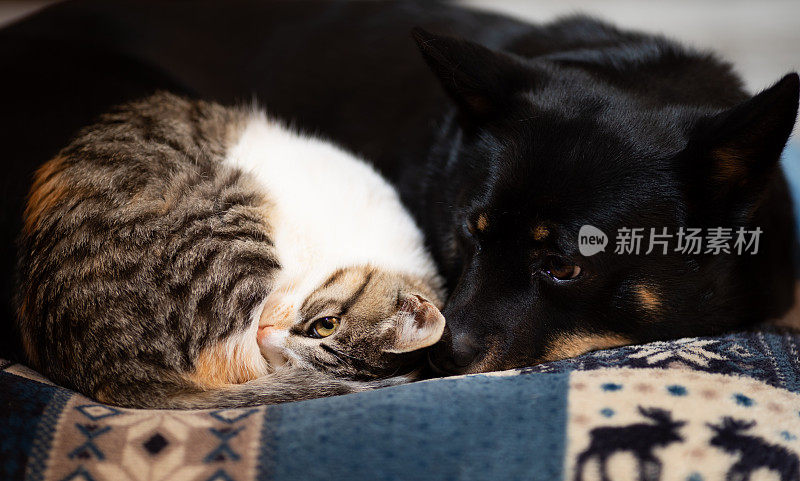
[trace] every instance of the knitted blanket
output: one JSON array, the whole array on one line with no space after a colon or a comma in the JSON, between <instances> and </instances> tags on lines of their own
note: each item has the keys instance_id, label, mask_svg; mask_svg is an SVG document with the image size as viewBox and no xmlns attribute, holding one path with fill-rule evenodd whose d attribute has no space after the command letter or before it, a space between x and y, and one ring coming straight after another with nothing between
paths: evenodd
<instances>
[{"instance_id":1,"label":"knitted blanket","mask_svg":"<svg viewBox=\"0 0 800 481\"><path fill-rule=\"evenodd\" d=\"M357 394L265 407L200 411L131 410L103 405L54 385L21 365L0 362L0 480L379 480L666 480L699 481L751 479L800 480L800 334L789 330L769 329L756 332L654 343L595 352L572 359L512 371L432 380Z\"/></svg>"}]
</instances>

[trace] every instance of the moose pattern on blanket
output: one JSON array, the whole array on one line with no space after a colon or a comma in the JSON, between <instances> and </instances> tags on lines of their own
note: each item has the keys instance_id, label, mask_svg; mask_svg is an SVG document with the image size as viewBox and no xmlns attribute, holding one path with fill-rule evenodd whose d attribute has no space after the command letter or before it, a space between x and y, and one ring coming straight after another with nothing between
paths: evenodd
<instances>
[{"instance_id":1,"label":"moose pattern on blanket","mask_svg":"<svg viewBox=\"0 0 800 481\"><path fill-rule=\"evenodd\" d=\"M772 479L783 481L800 481L800 395L770 386L757 380L726 375L677 370L622 368L572 373L569 398L568 448L566 454L566 471L576 481L619 479L649 481L674 480L678 481Z\"/></svg>"},{"instance_id":2,"label":"moose pattern on blanket","mask_svg":"<svg viewBox=\"0 0 800 481\"><path fill-rule=\"evenodd\" d=\"M24 366L0 361L0 480L72 481L131 480L350 480L462 480L517 479L549 481L754 481L761 480L800 481L800 333L768 328L758 332L664 342L599 351L576 358L509 371L432 380L358 394L250 409L187 411L125 409L104 405L52 384Z\"/></svg>"}]
</instances>

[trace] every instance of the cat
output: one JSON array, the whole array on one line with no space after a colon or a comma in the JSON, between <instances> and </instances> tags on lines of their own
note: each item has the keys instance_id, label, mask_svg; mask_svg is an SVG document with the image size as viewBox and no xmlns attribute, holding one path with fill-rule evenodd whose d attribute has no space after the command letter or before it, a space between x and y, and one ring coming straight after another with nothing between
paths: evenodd
<instances>
[{"instance_id":1,"label":"cat","mask_svg":"<svg viewBox=\"0 0 800 481\"><path fill-rule=\"evenodd\" d=\"M232 108L162 92L108 112L36 172L24 215L17 290L18 322L28 362L53 381L108 404L140 408L216 408L267 404L345 393L404 382L422 358L421 350L440 340L444 327L442 282L423 243L423 237L393 189L369 164L325 141L296 134L256 109Z\"/></svg>"}]
</instances>

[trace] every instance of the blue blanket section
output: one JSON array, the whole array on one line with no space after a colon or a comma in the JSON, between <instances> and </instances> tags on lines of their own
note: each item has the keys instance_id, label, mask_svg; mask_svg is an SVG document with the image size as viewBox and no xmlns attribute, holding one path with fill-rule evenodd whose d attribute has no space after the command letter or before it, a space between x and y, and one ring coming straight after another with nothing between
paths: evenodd
<instances>
[{"instance_id":1,"label":"blue blanket section","mask_svg":"<svg viewBox=\"0 0 800 481\"><path fill-rule=\"evenodd\" d=\"M262 438L261 478L280 481L345 479L356 480L417 480L561 479L564 452L568 381L568 373L500 377L480 376L407 385L368 393L289 404L270 409Z\"/></svg>"},{"instance_id":2,"label":"blue blanket section","mask_svg":"<svg viewBox=\"0 0 800 481\"><path fill-rule=\"evenodd\" d=\"M28 465L42 464L41 454L34 447L43 441L37 438L41 433L34 429L41 420L46 420L49 406L63 389L35 382L24 381L15 376L0 371L0 432L0 480L21 479Z\"/></svg>"}]
</instances>

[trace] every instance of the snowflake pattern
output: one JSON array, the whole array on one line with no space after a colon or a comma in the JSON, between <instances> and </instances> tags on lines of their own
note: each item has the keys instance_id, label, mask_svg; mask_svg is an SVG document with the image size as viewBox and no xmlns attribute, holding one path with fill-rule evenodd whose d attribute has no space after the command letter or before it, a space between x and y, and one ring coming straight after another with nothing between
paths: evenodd
<instances>
[{"instance_id":1,"label":"snowflake pattern","mask_svg":"<svg viewBox=\"0 0 800 481\"><path fill-rule=\"evenodd\" d=\"M702 367L707 368L712 360L722 360L726 359L725 357L705 348L711 345L717 344L719 340L711 339L684 338L675 341L667 342L660 341L638 346L633 346L627 357L633 359L643 359L650 365L669 360L678 359L683 361L693 367Z\"/></svg>"},{"instance_id":2,"label":"snowflake pattern","mask_svg":"<svg viewBox=\"0 0 800 481\"><path fill-rule=\"evenodd\" d=\"M772 385L800 393L800 381L796 382L780 372L782 368L791 367L796 372L800 372L800 357L791 354L798 351L798 333L771 327L762 326L758 332L735 333L716 337L686 338L669 341L661 341L592 352L573 358L518 369L517 373L563 372L577 370L592 370L613 367L644 368L677 368L719 373L741 375L764 380Z\"/></svg>"}]
</instances>

